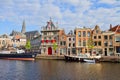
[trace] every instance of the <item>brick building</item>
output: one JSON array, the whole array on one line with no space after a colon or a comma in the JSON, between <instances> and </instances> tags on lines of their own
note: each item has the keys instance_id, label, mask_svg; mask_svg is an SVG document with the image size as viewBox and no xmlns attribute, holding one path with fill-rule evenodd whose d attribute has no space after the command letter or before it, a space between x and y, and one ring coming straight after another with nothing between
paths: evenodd
<instances>
[{"instance_id":1,"label":"brick building","mask_svg":"<svg viewBox=\"0 0 120 80\"><path fill-rule=\"evenodd\" d=\"M67 42L66 40L67 44L67 55L76 55L76 51L75 42L75 35L73 31L71 30L67 35Z\"/></svg>"},{"instance_id":2,"label":"brick building","mask_svg":"<svg viewBox=\"0 0 120 80\"><path fill-rule=\"evenodd\" d=\"M63 29L58 28L58 26L57 26L53 23L51 19L47 22L47 25L43 27L42 26L41 35L41 54L50 55L60 55L60 51L62 52L62 47L60 46L60 42L64 40L61 40L61 36L65 34ZM56 43L58 47L57 48L55 51L53 48L53 44ZM61 53L62 54L64 53Z\"/></svg>"},{"instance_id":3,"label":"brick building","mask_svg":"<svg viewBox=\"0 0 120 80\"><path fill-rule=\"evenodd\" d=\"M89 28L84 27L82 28L76 28L75 31L75 37L76 35L75 40L76 44L75 42L76 50L77 55L81 54L81 53L85 54L83 53L89 53L90 51L88 47L87 43L90 37L91 29Z\"/></svg>"},{"instance_id":4,"label":"brick building","mask_svg":"<svg viewBox=\"0 0 120 80\"><path fill-rule=\"evenodd\" d=\"M114 40L113 44L114 48L114 55L116 55L120 56L120 25L117 25L113 27L112 26L111 24L110 27L109 31L112 31L114 34Z\"/></svg>"}]
</instances>

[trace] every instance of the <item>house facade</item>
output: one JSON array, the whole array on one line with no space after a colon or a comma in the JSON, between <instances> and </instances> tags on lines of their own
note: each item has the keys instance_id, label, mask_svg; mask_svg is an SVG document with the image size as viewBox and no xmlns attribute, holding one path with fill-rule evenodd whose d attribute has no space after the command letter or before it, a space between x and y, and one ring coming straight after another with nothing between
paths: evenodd
<instances>
[{"instance_id":1,"label":"house facade","mask_svg":"<svg viewBox=\"0 0 120 80\"><path fill-rule=\"evenodd\" d=\"M67 44L67 55L78 55L76 53L75 40L75 35L73 31L71 30L67 35L67 42L66 40Z\"/></svg>"},{"instance_id":2,"label":"house facade","mask_svg":"<svg viewBox=\"0 0 120 80\"><path fill-rule=\"evenodd\" d=\"M0 36L0 49L9 48L7 47L12 45L11 41L11 37L8 35L4 34Z\"/></svg>"},{"instance_id":3,"label":"house facade","mask_svg":"<svg viewBox=\"0 0 120 80\"><path fill-rule=\"evenodd\" d=\"M65 30L60 30L59 37L60 35L60 40L59 38L60 43L59 47L60 53L60 55L67 54L67 36L64 31Z\"/></svg>"},{"instance_id":4,"label":"house facade","mask_svg":"<svg viewBox=\"0 0 120 80\"><path fill-rule=\"evenodd\" d=\"M102 50L103 52L103 40L102 42L103 39L102 32L99 26L97 24L94 29L92 31L92 39L94 43L94 45L92 53L96 54L97 55L102 55L103 54Z\"/></svg>"},{"instance_id":5,"label":"house facade","mask_svg":"<svg viewBox=\"0 0 120 80\"><path fill-rule=\"evenodd\" d=\"M30 41L31 43L31 48L32 52L38 52L40 55L41 51L41 46L40 48L41 44L41 35L40 35L36 37Z\"/></svg>"},{"instance_id":6,"label":"house facade","mask_svg":"<svg viewBox=\"0 0 120 80\"><path fill-rule=\"evenodd\" d=\"M81 54L90 53L90 49L89 49L87 44L91 34L91 29L89 28L84 27L82 28L76 28L75 31L75 40L76 44L75 42L76 50L77 55Z\"/></svg>"},{"instance_id":7,"label":"house facade","mask_svg":"<svg viewBox=\"0 0 120 80\"><path fill-rule=\"evenodd\" d=\"M59 28L57 27L59 26L57 26L53 23L51 19L47 22L47 25L43 27L42 26L41 35L41 54L50 55L60 55L60 47L61 49L60 44L60 39L62 34L64 34L64 30ZM54 47L54 43L57 43L55 44L57 47L55 51L53 45Z\"/></svg>"},{"instance_id":8,"label":"house facade","mask_svg":"<svg viewBox=\"0 0 120 80\"><path fill-rule=\"evenodd\" d=\"M117 25L113 27L112 26L111 24L110 27L109 31L112 31L114 34L114 39L113 43L114 49L114 55L119 56L120 56L120 25Z\"/></svg>"},{"instance_id":9,"label":"house facade","mask_svg":"<svg viewBox=\"0 0 120 80\"><path fill-rule=\"evenodd\" d=\"M4 34L5 35L1 35L0 38L0 48L7 48L11 47L16 48L23 48L25 46L26 42L26 37L25 36L15 35L16 36L11 36Z\"/></svg>"},{"instance_id":10,"label":"house facade","mask_svg":"<svg viewBox=\"0 0 120 80\"><path fill-rule=\"evenodd\" d=\"M103 51L102 49L103 55L104 56L109 56L114 55L114 32L108 31L106 31L102 33L103 40L102 38L101 42L102 40L102 47Z\"/></svg>"}]
</instances>

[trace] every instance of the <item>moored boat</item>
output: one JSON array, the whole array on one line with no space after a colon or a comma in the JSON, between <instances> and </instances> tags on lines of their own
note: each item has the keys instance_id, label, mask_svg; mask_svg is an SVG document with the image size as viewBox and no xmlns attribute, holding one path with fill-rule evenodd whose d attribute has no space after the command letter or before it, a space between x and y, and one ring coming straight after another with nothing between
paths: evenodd
<instances>
[{"instance_id":1,"label":"moored boat","mask_svg":"<svg viewBox=\"0 0 120 80\"><path fill-rule=\"evenodd\" d=\"M19 51L18 49L17 52L12 53L7 51L1 51L0 54L0 59L4 59L17 60L35 60L35 58L37 54L35 53L26 53L22 50Z\"/></svg>"},{"instance_id":2,"label":"moored boat","mask_svg":"<svg viewBox=\"0 0 120 80\"><path fill-rule=\"evenodd\" d=\"M77 56L69 55L64 55L66 61L78 61L76 62L80 61L78 62L83 62L83 59L88 57L85 55L75 55Z\"/></svg>"},{"instance_id":3,"label":"moored boat","mask_svg":"<svg viewBox=\"0 0 120 80\"><path fill-rule=\"evenodd\" d=\"M19 60L34 60L37 54L33 53L21 53L19 54L15 53L5 54L7 53L3 53L1 54L0 55L0 59L6 59Z\"/></svg>"},{"instance_id":4,"label":"moored boat","mask_svg":"<svg viewBox=\"0 0 120 80\"><path fill-rule=\"evenodd\" d=\"M75 55L77 56L69 55L63 55L65 56L65 60L68 61L73 61L86 62L99 62L99 58L100 60L101 56L88 56L84 54L80 54L82 55Z\"/></svg>"}]
</instances>

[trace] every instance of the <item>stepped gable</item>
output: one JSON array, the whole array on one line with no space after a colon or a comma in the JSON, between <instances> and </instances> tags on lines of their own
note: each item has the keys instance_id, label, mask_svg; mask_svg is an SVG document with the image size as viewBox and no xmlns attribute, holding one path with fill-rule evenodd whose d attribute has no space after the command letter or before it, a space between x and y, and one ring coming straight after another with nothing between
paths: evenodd
<instances>
[{"instance_id":1,"label":"stepped gable","mask_svg":"<svg viewBox=\"0 0 120 80\"><path fill-rule=\"evenodd\" d=\"M51 20L47 22L46 29L48 28L49 29L54 29L55 27L55 26L51 19L49 19Z\"/></svg>"}]
</instances>

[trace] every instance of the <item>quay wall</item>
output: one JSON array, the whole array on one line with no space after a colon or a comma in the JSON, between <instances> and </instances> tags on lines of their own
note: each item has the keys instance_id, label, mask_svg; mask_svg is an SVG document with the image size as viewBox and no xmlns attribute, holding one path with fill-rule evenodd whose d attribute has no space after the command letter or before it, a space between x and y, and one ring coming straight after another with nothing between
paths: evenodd
<instances>
[{"instance_id":1,"label":"quay wall","mask_svg":"<svg viewBox=\"0 0 120 80\"><path fill-rule=\"evenodd\" d=\"M120 57L118 56L102 56L100 60L100 62L120 62Z\"/></svg>"},{"instance_id":2,"label":"quay wall","mask_svg":"<svg viewBox=\"0 0 120 80\"><path fill-rule=\"evenodd\" d=\"M48 55L38 54L36 57L36 59L45 59L58 60L64 60L64 58L65 60L64 55Z\"/></svg>"}]
</instances>

